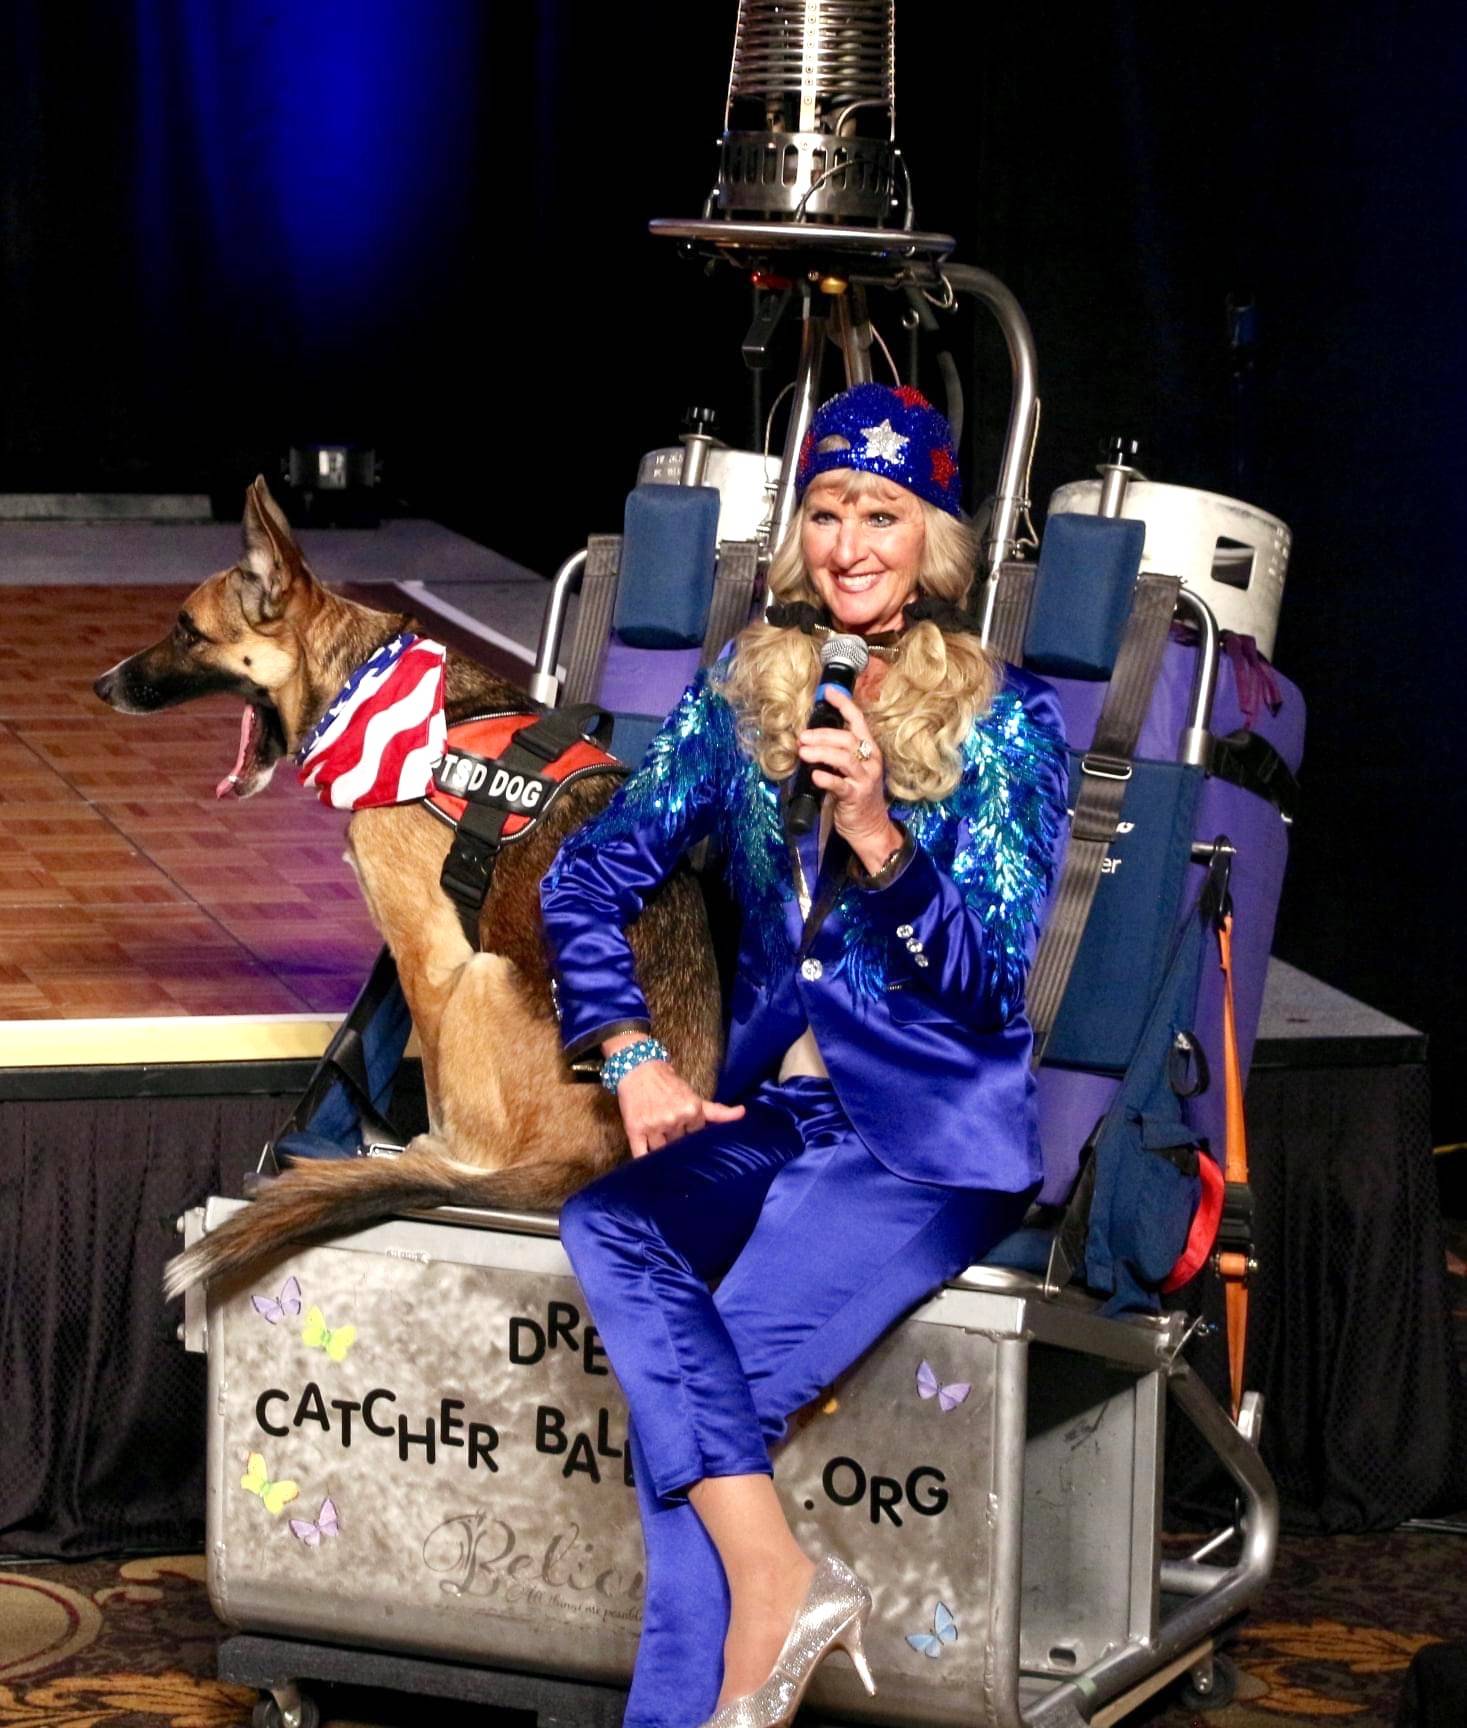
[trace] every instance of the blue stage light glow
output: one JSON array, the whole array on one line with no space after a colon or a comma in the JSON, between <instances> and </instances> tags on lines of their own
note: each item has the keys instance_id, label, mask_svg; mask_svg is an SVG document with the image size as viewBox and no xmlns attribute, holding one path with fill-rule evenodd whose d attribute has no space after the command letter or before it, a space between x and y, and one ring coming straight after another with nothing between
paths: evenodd
<instances>
[{"instance_id":1,"label":"blue stage light glow","mask_svg":"<svg viewBox=\"0 0 1467 1728\"><path fill-rule=\"evenodd\" d=\"M415 280L468 221L481 11L474 0L435 0L431 7L391 0L133 0L139 93L136 192L143 267L185 282L225 284L235 303L268 284L270 303L298 340L335 346L366 326L381 324L413 291Z\"/></svg>"}]
</instances>

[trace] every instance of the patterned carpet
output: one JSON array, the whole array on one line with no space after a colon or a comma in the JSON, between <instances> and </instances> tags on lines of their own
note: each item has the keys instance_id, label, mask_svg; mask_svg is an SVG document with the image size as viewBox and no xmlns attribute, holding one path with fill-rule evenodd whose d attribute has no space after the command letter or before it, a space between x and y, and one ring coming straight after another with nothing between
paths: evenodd
<instances>
[{"instance_id":1,"label":"patterned carpet","mask_svg":"<svg viewBox=\"0 0 1467 1728\"><path fill-rule=\"evenodd\" d=\"M1467 1526L1459 1534L1404 1528L1379 1535L1285 1537L1273 1578L1255 1613L1243 1623L1230 1650L1240 1670L1236 1701L1204 1714L1162 1694L1127 1720L1139 1728L1393 1728L1407 1668L1422 1647L1467 1638ZM0 1728L243 1728L257 1695L215 1680L215 1652L222 1632L208 1605L202 1555L0 1565ZM349 1688L321 1689L322 1721L340 1728L417 1728L427 1719L437 1728L522 1728L528 1719L475 1708ZM1467 1365L1467 1222L1446 1225L1450 1302L1462 1361Z\"/></svg>"},{"instance_id":2,"label":"patterned carpet","mask_svg":"<svg viewBox=\"0 0 1467 1728\"><path fill-rule=\"evenodd\" d=\"M1463 1636L1467 1619L1467 1538L1404 1530L1376 1536L1286 1539L1276 1575L1257 1615L1245 1625L1234 1649L1242 1671L1237 1702L1205 1715L1171 1701L1154 1702L1130 1720L1147 1728L1319 1728L1390 1728L1410 1658L1426 1644ZM256 1695L213 1679L219 1630L206 1599L202 1556L33 1565L0 1572L0 1728L232 1728L247 1723ZM402 1696L322 1689L323 1721L415 1728L426 1719L421 1701ZM486 1720L485 1711L434 1703L431 1720L445 1728Z\"/></svg>"}]
</instances>

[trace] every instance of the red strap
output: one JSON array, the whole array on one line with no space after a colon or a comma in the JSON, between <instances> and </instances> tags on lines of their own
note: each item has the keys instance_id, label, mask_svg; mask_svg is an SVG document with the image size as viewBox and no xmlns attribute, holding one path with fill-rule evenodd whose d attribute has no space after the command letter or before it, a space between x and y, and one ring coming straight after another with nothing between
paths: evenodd
<instances>
[{"instance_id":1,"label":"red strap","mask_svg":"<svg viewBox=\"0 0 1467 1728\"><path fill-rule=\"evenodd\" d=\"M1198 1150L1198 1173L1201 1180L1201 1195L1182 1254L1161 1286L1162 1294L1169 1294L1187 1284L1205 1265L1212 1251L1221 1218L1226 1185L1223 1173L1214 1159L1206 1152Z\"/></svg>"}]
</instances>

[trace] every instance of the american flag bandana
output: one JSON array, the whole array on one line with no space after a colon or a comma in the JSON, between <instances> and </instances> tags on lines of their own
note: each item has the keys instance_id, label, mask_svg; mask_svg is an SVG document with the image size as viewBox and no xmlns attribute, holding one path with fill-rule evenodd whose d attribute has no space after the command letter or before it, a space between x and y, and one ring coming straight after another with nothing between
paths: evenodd
<instances>
[{"instance_id":1,"label":"american flag bandana","mask_svg":"<svg viewBox=\"0 0 1467 1728\"><path fill-rule=\"evenodd\" d=\"M344 810L415 801L425 796L431 784L433 765L443 753L447 731L444 709L445 647L407 632L389 641L355 671L299 750L296 757L301 785L315 790L323 802Z\"/></svg>"}]
</instances>

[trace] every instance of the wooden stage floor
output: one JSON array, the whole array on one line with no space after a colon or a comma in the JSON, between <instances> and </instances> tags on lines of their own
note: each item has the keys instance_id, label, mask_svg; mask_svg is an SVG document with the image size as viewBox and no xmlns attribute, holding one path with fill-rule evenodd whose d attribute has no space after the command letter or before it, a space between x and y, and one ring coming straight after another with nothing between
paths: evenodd
<instances>
[{"instance_id":1,"label":"wooden stage floor","mask_svg":"<svg viewBox=\"0 0 1467 1728\"><path fill-rule=\"evenodd\" d=\"M124 716L104 706L91 691L95 676L166 632L188 588L150 586L4 586L0 592L9 614L0 639L0 1043L11 1047L0 1066L24 1060L41 1029L15 1023L145 1017L338 1015L350 1004L380 946L342 855L345 818L300 789L287 762L266 791L251 800L215 799L212 789L234 764L241 710L237 699L212 698L150 716ZM88 1060L84 1049L73 1048L67 1060Z\"/></svg>"}]
</instances>

